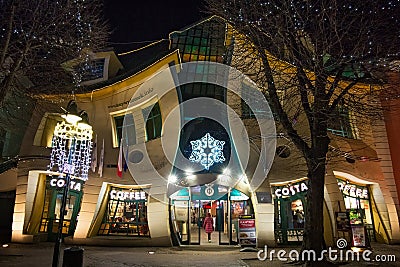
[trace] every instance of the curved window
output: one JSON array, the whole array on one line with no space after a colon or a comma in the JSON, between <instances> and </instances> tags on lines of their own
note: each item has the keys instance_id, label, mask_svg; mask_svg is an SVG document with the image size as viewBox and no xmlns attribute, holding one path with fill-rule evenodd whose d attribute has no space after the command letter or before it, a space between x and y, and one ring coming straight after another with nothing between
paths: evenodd
<instances>
[{"instance_id":1,"label":"curved window","mask_svg":"<svg viewBox=\"0 0 400 267\"><path fill-rule=\"evenodd\" d=\"M125 189L111 187L108 203L98 235L132 236L138 236L149 237L149 232L147 218L147 195L143 190Z\"/></svg>"},{"instance_id":2,"label":"curved window","mask_svg":"<svg viewBox=\"0 0 400 267\"><path fill-rule=\"evenodd\" d=\"M129 145L133 145L136 144L136 132L134 120L133 116L131 113L127 113L129 114L112 117L114 118L115 132L116 134L115 139L116 137L115 143L119 145L118 146L119 148L120 144L123 134L123 130L125 130L126 143ZM123 127L124 119L126 124L124 129Z\"/></svg>"},{"instance_id":3,"label":"curved window","mask_svg":"<svg viewBox=\"0 0 400 267\"><path fill-rule=\"evenodd\" d=\"M157 102L152 106L145 108L142 110L144 119L146 120L146 141L152 140L161 137L162 127L162 118L159 103Z\"/></svg>"},{"instance_id":4,"label":"curved window","mask_svg":"<svg viewBox=\"0 0 400 267\"><path fill-rule=\"evenodd\" d=\"M328 122L328 129L332 134L344 137L353 139L357 139L357 137L356 130L352 121L352 117L350 112L347 108L342 105L339 105L335 110L331 116L331 118Z\"/></svg>"}]
</instances>

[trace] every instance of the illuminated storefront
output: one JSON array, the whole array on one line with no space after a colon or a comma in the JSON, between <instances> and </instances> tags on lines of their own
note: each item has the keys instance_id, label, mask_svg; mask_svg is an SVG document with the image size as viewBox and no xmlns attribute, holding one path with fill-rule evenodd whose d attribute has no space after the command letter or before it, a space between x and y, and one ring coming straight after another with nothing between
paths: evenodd
<instances>
[{"instance_id":1,"label":"illuminated storefront","mask_svg":"<svg viewBox=\"0 0 400 267\"><path fill-rule=\"evenodd\" d=\"M213 184L207 184L202 186L196 186L188 188L184 188L170 196L170 215L174 233L179 240L179 244L185 244L200 245L207 242L205 233L203 227L203 220L209 212L214 221L215 230L212 235L213 244L226 245L233 245L238 244L238 220L240 215L254 214L251 199L243 193L236 189L230 189L224 186Z\"/></svg>"},{"instance_id":2,"label":"illuminated storefront","mask_svg":"<svg viewBox=\"0 0 400 267\"><path fill-rule=\"evenodd\" d=\"M65 183L65 179L59 177L47 176L46 183L46 189L44 193L43 212L42 210L39 232L48 234L47 240L54 241L56 237L59 224L61 203L63 194L62 189ZM81 205L83 181L79 180L72 180L70 184L70 189L68 193L63 225L62 232L64 236L72 236L75 230Z\"/></svg>"},{"instance_id":3,"label":"illuminated storefront","mask_svg":"<svg viewBox=\"0 0 400 267\"><path fill-rule=\"evenodd\" d=\"M308 189L307 180L303 180L299 181L295 181L279 185L273 184L272 188L274 197L274 208L275 212L274 216L275 220L274 230L275 238L277 244L283 244L298 243L303 240L304 224L306 218L305 214L306 196Z\"/></svg>"},{"instance_id":4,"label":"illuminated storefront","mask_svg":"<svg viewBox=\"0 0 400 267\"><path fill-rule=\"evenodd\" d=\"M148 227L147 216L147 195L143 190L137 189L130 189L130 190L111 187L111 191L110 191L106 210L99 230L98 235L132 236L146 237L150 236Z\"/></svg>"},{"instance_id":5,"label":"illuminated storefront","mask_svg":"<svg viewBox=\"0 0 400 267\"><path fill-rule=\"evenodd\" d=\"M370 241L375 241L375 233L373 223L373 218L371 208L371 204L369 191L367 186L363 185L354 184L348 181L337 179L339 189L343 195L344 202L346 210L349 213L350 225L355 226L365 226L367 230L368 236Z\"/></svg>"},{"instance_id":6,"label":"illuminated storefront","mask_svg":"<svg viewBox=\"0 0 400 267\"><path fill-rule=\"evenodd\" d=\"M170 40L149 45L139 53L150 55L141 57L145 62L133 62L135 51L122 55L136 68L98 86L92 86L90 91L75 96L79 105L87 111L97 137L97 152L101 151L104 139L104 167L101 176L98 169L89 170L89 179L83 184L72 181L67 203L65 235L70 235L65 240L71 244L145 246L167 246L183 244L203 244L202 219L209 211L214 219L215 229L212 240L217 244L238 244L238 219L240 215L254 215L258 246L282 244L300 243L303 239L306 199L308 184L304 173L289 166L288 161L306 170L304 163L293 157L295 149L284 157L275 157L270 173L258 190L250 191L245 183L251 180L260 155L257 143L262 136L252 120L259 110L252 108L221 86L203 82L185 83L161 96L156 85L140 90L145 81L173 65L177 67L184 62L202 60L230 64L234 47L232 32L227 25L218 18L212 18L178 32L171 33ZM354 182L355 187L338 186L332 171L328 172L326 194L324 210L324 230L333 232L325 241L333 241L338 236L335 231L333 213L339 210L338 205L352 212L353 224L363 224L369 227L380 225L375 231L390 232L384 242L391 241L391 233L397 234L398 220L393 219L395 208L388 190L377 167L378 162L362 162L362 167L354 168L343 158L336 168L362 178L364 174L358 170L373 170L366 184ZM18 201L14 208L13 242L33 242L38 233L52 235L59 217L60 194L63 181L46 173L47 159L19 161L18 183L16 193ZM147 193L155 187L153 175L143 175L143 180L138 180L138 172L122 171L122 177L117 175L117 161L123 130L124 119L128 121L129 131L128 146L132 149L124 156L129 165L139 164L147 152L154 169L167 180L173 177L180 187L165 194L157 187L157 197ZM234 109L247 128L240 132L235 126L230 129L209 118L198 116L191 106L183 107L183 103L198 97L206 97L223 103ZM215 155L223 150L223 157L217 157L213 165L206 163L202 171L186 174L191 167L200 165L202 161L195 158L180 169L175 168L177 161L175 154L167 160L163 152L163 144L172 147L188 160L199 149L191 143L211 137L218 141L221 148ZM33 155L41 154L50 144L41 142L51 140L50 134L56 111L43 114L43 120L37 123L37 132L26 136L26 150ZM165 121L176 106L179 114L172 120L176 123L173 141L162 144L161 138L166 134ZM248 151L249 166L245 170L241 165L238 144L244 137L244 130L248 131L252 140L251 147L241 148L240 152ZM207 70L199 66L192 73L201 80L214 75L211 65ZM224 174L226 166L233 162L229 175ZM224 109L220 114L222 123L227 116ZM281 138L284 145L291 146L290 142ZM381 213L384 220L381 224L377 219ZM160 52L162 46L168 47L167 51ZM136 147L143 147L148 151L142 151ZM130 100L134 104L130 110ZM257 195L266 197L258 199Z\"/></svg>"}]
</instances>

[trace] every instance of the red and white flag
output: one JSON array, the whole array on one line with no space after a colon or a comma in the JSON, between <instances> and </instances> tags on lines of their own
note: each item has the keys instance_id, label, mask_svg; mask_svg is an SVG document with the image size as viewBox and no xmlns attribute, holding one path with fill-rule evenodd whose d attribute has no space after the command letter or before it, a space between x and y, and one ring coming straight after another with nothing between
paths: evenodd
<instances>
[{"instance_id":1,"label":"red and white flag","mask_svg":"<svg viewBox=\"0 0 400 267\"><path fill-rule=\"evenodd\" d=\"M123 151L122 140L121 138L120 145L119 154L117 168L117 175L120 177L122 177L123 167Z\"/></svg>"}]
</instances>

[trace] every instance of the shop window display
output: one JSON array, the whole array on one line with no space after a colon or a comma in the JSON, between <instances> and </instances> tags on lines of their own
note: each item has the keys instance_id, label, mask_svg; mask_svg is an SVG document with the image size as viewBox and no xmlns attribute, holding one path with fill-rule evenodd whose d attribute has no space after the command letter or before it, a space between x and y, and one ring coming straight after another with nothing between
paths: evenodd
<instances>
[{"instance_id":1,"label":"shop window display","mask_svg":"<svg viewBox=\"0 0 400 267\"><path fill-rule=\"evenodd\" d=\"M134 236L149 237L150 233L149 233L147 217L147 196L145 192L141 190L124 190L116 188L111 188L110 194L106 210L98 235Z\"/></svg>"},{"instance_id":2,"label":"shop window display","mask_svg":"<svg viewBox=\"0 0 400 267\"><path fill-rule=\"evenodd\" d=\"M349 213L350 225L355 226L365 226L367 230L369 239L371 240L375 240L373 228L373 220L371 210L370 198L368 188L365 186L353 184L343 180L337 179L338 184L339 188L342 193L346 209Z\"/></svg>"},{"instance_id":3,"label":"shop window display","mask_svg":"<svg viewBox=\"0 0 400 267\"><path fill-rule=\"evenodd\" d=\"M306 218L304 209L306 202L306 196L308 188L308 184L307 180L291 183L290 183L273 187L275 200L274 202L275 218L275 222L274 229L276 242L279 244L298 244L303 241L304 227Z\"/></svg>"},{"instance_id":4,"label":"shop window display","mask_svg":"<svg viewBox=\"0 0 400 267\"><path fill-rule=\"evenodd\" d=\"M52 241L55 240L58 230L59 221L60 217L60 210L62 199L62 190L54 185L51 181L55 179L49 175L46 179L46 186L42 211L39 227L39 233L48 233L48 241ZM81 190L77 191L75 187L74 187L69 190L67 198L67 204L65 208L64 222L63 223L62 234L65 236L72 236L74 233L78 219L78 216L80 209L82 194ZM81 183L79 189L83 186Z\"/></svg>"}]
</instances>

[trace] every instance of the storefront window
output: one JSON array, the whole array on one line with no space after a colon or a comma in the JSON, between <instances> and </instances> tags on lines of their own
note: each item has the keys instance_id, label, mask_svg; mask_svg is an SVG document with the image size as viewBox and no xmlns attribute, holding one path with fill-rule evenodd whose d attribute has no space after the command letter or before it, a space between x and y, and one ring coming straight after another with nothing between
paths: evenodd
<instances>
[{"instance_id":1,"label":"storefront window","mask_svg":"<svg viewBox=\"0 0 400 267\"><path fill-rule=\"evenodd\" d=\"M112 187L110 191L107 207L98 235L137 236L149 237L149 233L147 217L147 195L143 190L137 189L138 190L130 189L123 189Z\"/></svg>"},{"instance_id":2,"label":"storefront window","mask_svg":"<svg viewBox=\"0 0 400 267\"><path fill-rule=\"evenodd\" d=\"M347 182L339 179L337 179L339 188L343 195L345 205L346 209L349 213L350 217L350 225L372 225L372 219L370 207L369 195L368 188L364 186L353 184Z\"/></svg>"},{"instance_id":3,"label":"storefront window","mask_svg":"<svg viewBox=\"0 0 400 267\"><path fill-rule=\"evenodd\" d=\"M278 244L282 244L299 243L303 241L304 224L306 219L305 212L306 196L308 188L307 179L299 182L290 183L273 187L275 202L274 200L275 220L275 239Z\"/></svg>"},{"instance_id":4,"label":"storefront window","mask_svg":"<svg viewBox=\"0 0 400 267\"><path fill-rule=\"evenodd\" d=\"M44 233L48 233L48 241L54 241L58 230L60 215L60 211L63 193L61 185L64 180L63 178L48 176L46 179L46 188L41 219L39 228L39 232ZM81 190L83 186L82 182L74 179L67 196L62 232L65 236L69 235L70 237L74 233L76 226L80 209L82 194Z\"/></svg>"}]
</instances>

